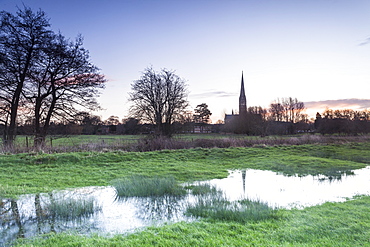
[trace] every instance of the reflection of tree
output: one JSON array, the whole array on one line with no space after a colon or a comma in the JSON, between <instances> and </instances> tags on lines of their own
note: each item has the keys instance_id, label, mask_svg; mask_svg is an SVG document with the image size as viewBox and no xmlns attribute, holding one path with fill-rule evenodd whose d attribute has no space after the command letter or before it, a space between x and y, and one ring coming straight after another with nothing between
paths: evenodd
<instances>
[{"instance_id":1,"label":"reflection of tree","mask_svg":"<svg viewBox=\"0 0 370 247\"><path fill-rule=\"evenodd\" d=\"M36 194L35 197L35 210L36 214L37 228L37 232L40 233L41 231L41 222L43 214L43 210L42 210L40 198L40 194Z\"/></svg>"},{"instance_id":2,"label":"reflection of tree","mask_svg":"<svg viewBox=\"0 0 370 247\"><path fill-rule=\"evenodd\" d=\"M17 238L18 236L18 231L14 231L13 228L15 228L19 227L20 223L19 216L17 221L15 220L16 216L14 215L19 215L19 213L16 202L14 200L6 199L8 200L3 200L1 201L0 216L1 228L0 237L0 245L4 244L7 239L13 238Z\"/></svg>"},{"instance_id":3,"label":"reflection of tree","mask_svg":"<svg viewBox=\"0 0 370 247\"><path fill-rule=\"evenodd\" d=\"M166 195L164 196L158 196L143 198L136 198L136 202L139 205L138 216L143 219L164 219L168 220L177 219L182 216L182 213L185 207L185 203L184 196L174 196Z\"/></svg>"},{"instance_id":4,"label":"reflection of tree","mask_svg":"<svg viewBox=\"0 0 370 247\"><path fill-rule=\"evenodd\" d=\"M13 239L20 238L25 238L25 220L22 216L19 209L17 201L13 199L5 199L0 202L0 220L1 224L0 229L0 246L4 245L8 242Z\"/></svg>"},{"instance_id":5,"label":"reflection of tree","mask_svg":"<svg viewBox=\"0 0 370 247\"><path fill-rule=\"evenodd\" d=\"M14 219L16 224L17 224L18 228L19 228L18 237L24 238L24 230L22 224L20 215L17 202L13 199L12 201L11 199L11 207L13 214Z\"/></svg>"},{"instance_id":6,"label":"reflection of tree","mask_svg":"<svg viewBox=\"0 0 370 247\"><path fill-rule=\"evenodd\" d=\"M90 217L75 218L71 220L60 219L53 214L48 210L48 206L51 203L56 201L54 193L44 194L37 194L34 196L25 197L17 201L13 199L3 199L0 203L0 246L5 245L18 238L23 238L26 236L32 236L37 234L41 234L53 232L59 232L71 229L78 228L81 230L85 227L89 231L94 227L90 225L87 225L90 219Z\"/></svg>"}]
</instances>

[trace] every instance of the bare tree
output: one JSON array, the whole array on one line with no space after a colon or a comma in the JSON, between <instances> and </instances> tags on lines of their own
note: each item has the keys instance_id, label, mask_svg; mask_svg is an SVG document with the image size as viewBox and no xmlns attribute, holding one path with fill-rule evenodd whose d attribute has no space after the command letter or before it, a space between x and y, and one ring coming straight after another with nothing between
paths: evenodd
<instances>
[{"instance_id":1,"label":"bare tree","mask_svg":"<svg viewBox=\"0 0 370 247\"><path fill-rule=\"evenodd\" d=\"M288 97L290 98L286 98L278 99L271 103L270 106L269 113L270 111L271 120L276 121L282 121L296 123L294 122L299 122L305 116L302 116L302 112L305 108L304 103L297 100L297 98L292 99L294 98Z\"/></svg>"},{"instance_id":2,"label":"bare tree","mask_svg":"<svg viewBox=\"0 0 370 247\"><path fill-rule=\"evenodd\" d=\"M270 111L270 117L272 121L281 121L283 120L284 108L280 102L279 100L276 101L270 104L269 113Z\"/></svg>"},{"instance_id":3,"label":"bare tree","mask_svg":"<svg viewBox=\"0 0 370 247\"><path fill-rule=\"evenodd\" d=\"M81 108L92 110L100 109L95 97L99 94L98 89L104 87L105 77L97 73L98 69L90 63L88 53L82 46L82 37L78 37L74 43L67 40L60 34L54 36L53 40L45 50L40 54L37 65L33 67L28 75L29 80L26 85L23 93L34 116L35 128L35 147L42 147L44 143L52 119L57 120L72 121Z\"/></svg>"},{"instance_id":4,"label":"bare tree","mask_svg":"<svg viewBox=\"0 0 370 247\"><path fill-rule=\"evenodd\" d=\"M145 121L156 125L156 133L161 135L170 136L172 135L171 125L180 115L188 105L187 96L187 90L185 81L178 76L172 71L163 68L159 73L150 68L146 68L143 73L140 79L133 82L131 86L133 92L130 93L130 101L132 101L133 105L130 110L133 117L139 118Z\"/></svg>"},{"instance_id":5,"label":"bare tree","mask_svg":"<svg viewBox=\"0 0 370 247\"><path fill-rule=\"evenodd\" d=\"M267 117L268 113L267 109L264 108L260 106L250 106L252 107L248 107L248 111L247 111L249 114L260 115L262 119L262 120L267 121Z\"/></svg>"},{"instance_id":6,"label":"bare tree","mask_svg":"<svg viewBox=\"0 0 370 247\"><path fill-rule=\"evenodd\" d=\"M1 21L0 28L0 93L1 121L5 126L3 137L4 145L11 147L16 136L17 118L19 108L22 102L22 94L29 70L36 64L36 59L39 55L41 50L50 43L51 37L51 31L47 29L50 25L43 11L39 11L35 13L29 8L25 7L23 11L19 9L16 15L3 11L0 14Z\"/></svg>"},{"instance_id":7,"label":"bare tree","mask_svg":"<svg viewBox=\"0 0 370 247\"><path fill-rule=\"evenodd\" d=\"M90 63L88 52L82 46L82 38L78 37L74 43L48 29L50 25L43 11L34 12L26 6L24 10L19 10L16 16L6 12L1 12L0 57L0 98L2 110L6 113L2 120L6 127L4 134L5 144L11 146L15 137L18 112L22 110L29 115L33 115L35 139L35 146L42 146L47 135L51 120L71 120L80 108L97 109L98 105L95 98L99 93L98 89L104 87L105 77L97 73L98 69Z\"/></svg>"},{"instance_id":8,"label":"bare tree","mask_svg":"<svg viewBox=\"0 0 370 247\"><path fill-rule=\"evenodd\" d=\"M285 116L286 122L293 122L291 123L298 122L301 118L301 112L305 109L304 104L304 103L297 100L297 98L292 99L294 98L288 97L290 98L283 98L282 100L285 112Z\"/></svg>"}]
</instances>

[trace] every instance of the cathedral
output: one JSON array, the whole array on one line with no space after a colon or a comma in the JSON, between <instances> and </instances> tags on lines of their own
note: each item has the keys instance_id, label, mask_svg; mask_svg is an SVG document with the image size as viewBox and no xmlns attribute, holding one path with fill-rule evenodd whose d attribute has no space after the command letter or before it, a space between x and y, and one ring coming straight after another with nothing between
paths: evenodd
<instances>
[{"instance_id":1,"label":"cathedral","mask_svg":"<svg viewBox=\"0 0 370 247\"><path fill-rule=\"evenodd\" d=\"M225 114L224 124L225 122L225 124L229 123L235 119L240 117L238 116L245 117L247 114L247 105L245 93L244 82L243 75L243 71L242 73L241 82L241 86L239 100L239 114L234 114L233 110L232 113L233 114Z\"/></svg>"}]
</instances>

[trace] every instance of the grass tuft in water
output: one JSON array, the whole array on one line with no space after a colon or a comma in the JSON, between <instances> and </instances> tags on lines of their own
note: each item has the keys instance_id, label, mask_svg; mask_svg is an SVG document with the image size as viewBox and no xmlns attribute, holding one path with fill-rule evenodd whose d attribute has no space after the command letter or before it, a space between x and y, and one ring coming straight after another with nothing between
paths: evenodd
<instances>
[{"instance_id":1,"label":"grass tuft in water","mask_svg":"<svg viewBox=\"0 0 370 247\"><path fill-rule=\"evenodd\" d=\"M73 198L67 197L69 198L55 198L47 205L47 209L50 215L56 218L66 220L76 220L88 217L101 210L101 208L96 202L94 198Z\"/></svg>"},{"instance_id":2,"label":"grass tuft in water","mask_svg":"<svg viewBox=\"0 0 370 247\"><path fill-rule=\"evenodd\" d=\"M217 193L217 189L213 186L207 183L200 183L190 186L188 186L188 189L190 189L192 194L195 195L204 195L208 194Z\"/></svg>"},{"instance_id":3,"label":"grass tuft in water","mask_svg":"<svg viewBox=\"0 0 370 247\"><path fill-rule=\"evenodd\" d=\"M214 220L231 221L240 222L257 221L272 218L276 218L276 210L268 206L268 204L260 201L254 201L247 199L236 201L230 202L226 197L223 192L216 189L212 187L211 193L198 196L195 203L189 204L186 210L186 214L198 217L206 218Z\"/></svg>"},{"instance_id":4,"label":"grass tuft in water","mask_svg":"<svg viewBox=\"0 0 370 247\"><path fill-rule=\"evenodd\" d=\"M186 190L177 183L174 177L148 177L136 175L130 177L116 180L112 182L113 185L116 191L117 198L124 197L138 197L159 196L168 195L177 196L186 195Z\"/></svg>"}]
</instances>

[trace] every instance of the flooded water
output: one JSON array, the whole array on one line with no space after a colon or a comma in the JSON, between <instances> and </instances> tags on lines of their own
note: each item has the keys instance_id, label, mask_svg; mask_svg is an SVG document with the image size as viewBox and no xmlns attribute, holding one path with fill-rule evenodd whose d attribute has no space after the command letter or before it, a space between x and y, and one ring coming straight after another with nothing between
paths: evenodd
<instances>
[{"instance_id":1,"label":"flooded water","mask_svg":"<svg viewBox=\"0 0 370 247\"><path fill-rule=\"evenodd\" d=\"M69 191L56 192L48 194L30 195L23 195L18 201L3 199L0 203L0 246L6 246L13 240L17 238L28 238L42 233L55 232L60 232L68 230L75 230L82 234L99 233L108 234L133 232L147 226L158 225L168 222L187 221L195 220L184 215L188 202L194 200L194 196L189 194L181 197L166 196L162 197L116 199L115 189L111 187L87 187ZM370 166L364 169L354 170L350 175L328 176L306 176L302 177L294 176L285 176L274 172L249 169L241 171L232 171L227 178L210 180L202 183L208 183L223 191L231 201L246 198L267 202L270 206L287 208L296 207L303 207L320 204L329 201L344 201L346 197L352 197L359 194L365 194L370 195ZM51 201L61 196L67 198L93 198L98 209L95 213L72 219L64 219L48 215L47 208Z\"/></svg>"},{"instance_id":2,"label":"flooded water","mask_svg":"<svg viewBox=\"0 0 370 247\"><path fill-rule=\"evenodd\" d=\"M214 179L209 182L214 185L226 192L230 200L234 200L245 197L266 202L271 206L289 208L296 207L300 208L324 203L329 201L336 202L343 201L348 198L358 195L370 195L370 165L366 168L352 171L350 175L339 175L335 177L331 176L306 176L302 177L296 176L286 176L270 171L255 170L251 169L244 171L237 171L231 172L227 178L223 179Z\"/></svg>"}]
</instances>

